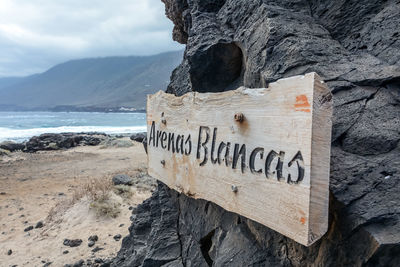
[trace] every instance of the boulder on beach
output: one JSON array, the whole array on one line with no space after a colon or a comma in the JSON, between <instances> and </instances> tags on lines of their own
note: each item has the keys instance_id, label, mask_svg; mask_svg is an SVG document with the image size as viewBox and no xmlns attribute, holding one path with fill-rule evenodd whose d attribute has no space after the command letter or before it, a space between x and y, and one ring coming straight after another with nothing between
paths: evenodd
<instances>
[{"instance_id":1,"label":"boulder on beach","mask_svg":"<svg viewBox=\"0 0 400 267\"><path fill-rule=\"evenodd\" d=\"M136 133L131 135L130 138L132 141L141 142L139 143L144 142L142 141L146 138L147 134L146 132L139 132L141 133Z\"/></svg>"},{"instance_id":2,"label":"boulder on beach","mask_svg":"<svg viewBox=\"0 0 400 267\"><path fill-rule=\"evenodd\" d=\"M119 175L115 175L112 179L113 184L116 185L132 185L133 181L133 180L130 176L123 174L117 174Z\"/></svg>"}]
</instances>

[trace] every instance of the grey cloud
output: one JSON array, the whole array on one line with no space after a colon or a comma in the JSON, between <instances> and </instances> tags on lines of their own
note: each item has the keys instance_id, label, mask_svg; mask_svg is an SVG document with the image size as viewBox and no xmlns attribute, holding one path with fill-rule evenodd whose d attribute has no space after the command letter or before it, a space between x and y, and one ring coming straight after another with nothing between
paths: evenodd
<instances>
[{"instance_id":1,"label":"grey cloud","mask_svg":"<svg viewBox=\"0 0 400 267\"><path fill-rule=\"evenodd\" d=\"M171 35L173 24L164 16L164 6L160 0L60 0L2 0L0 7L0 76L21 76L43 71L56 64L65 61L78 58L120 55L148 55L166 51L182 49L182 46L172 41Z\"/></svg>"}]
</instances>

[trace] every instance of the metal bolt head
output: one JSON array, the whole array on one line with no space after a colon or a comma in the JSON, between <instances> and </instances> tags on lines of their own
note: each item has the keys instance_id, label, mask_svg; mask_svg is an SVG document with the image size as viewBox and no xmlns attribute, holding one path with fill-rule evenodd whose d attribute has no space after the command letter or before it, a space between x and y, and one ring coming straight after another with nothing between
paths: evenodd
<instances>
[{"instance_id":1,"label":"metal bolt head","mask_svg":"<svg viewBox=\"0 0 400 267\"><path fill-rule=\"evenodd\" d=\"M237 193L238 191L238 189L236 185L231 185L231 188L232 192Z\"/></svg>"},{"instance_id":2,"label":"metal bolt head","mask_svg":"<svg viewBox=\"0 0 400 267\"><path fill-rule=\"evenodd\" d=\"M239 122L243 122L244 121L244 117L243 113L236 113L234 116L235 121Z\"/></svg>"}]
</instances>

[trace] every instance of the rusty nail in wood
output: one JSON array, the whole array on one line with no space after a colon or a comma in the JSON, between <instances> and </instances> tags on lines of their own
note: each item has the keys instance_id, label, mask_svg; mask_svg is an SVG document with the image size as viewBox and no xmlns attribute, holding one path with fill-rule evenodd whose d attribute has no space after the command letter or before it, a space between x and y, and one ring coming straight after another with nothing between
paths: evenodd
<instances>
[{"instance_id":1,"label":"rusty nail in wood","mask_svg":"<svg viewBox=\"0 0 400 267\"><path fill-rule=\"evenodd\" d=\"M237 193L238 189L236 185L231 185L231 188L234 193Z\"/></svg>"},{"instance_id":2,"label":"rusty nail in wood","mask_svg":"<svg viewBox=\"0 0 400 267\"><path fill-rule=\"evenodd\" d=\"M165 160L161 160L161 163L164 167L165 165Z\"/></svg>"},{"instance_id":3,"label":"rusty nail in wood","mask_svg":"<svg viewBox=\"0 0 400 267\"><path fill-rule=\"evenodd\" d=\"M244 118L244 117L243 113L236 113L234 116L235 121L239 122L243 122Z\"/></svg>"}]
</instances>

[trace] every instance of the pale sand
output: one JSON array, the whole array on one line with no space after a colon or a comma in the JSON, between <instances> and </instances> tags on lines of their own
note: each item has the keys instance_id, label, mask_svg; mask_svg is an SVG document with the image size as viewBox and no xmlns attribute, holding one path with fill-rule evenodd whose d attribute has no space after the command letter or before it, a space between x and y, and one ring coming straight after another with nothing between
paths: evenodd
<instances>
[{"instance_id":1,"label":"pale sand","mask_svg":"<svg viewBox=\"0 0 400 267\"><path fill-rule=\"evenodd\" d=\"M113 235L120 234L124 237L128 235L129 219L131 212L128 207L137 205L150 196L150 190L137 190L131 199L122 203L120 215L115 219L98 218L90 208L88 200L83 199L63 213L58 215L59 222L47 222L46 218L51 208L63 200L71 198L74 187L78 186L86 179L107 176L110 180L113 175L119 173L134 176L138 169L146 169L146 156L142 144L134 142L134 146L126 148L103 148L99 146L93 147L85 146L62 151L40 152L33 154L19 152L13 153L11 157L4 157L0 159L0 192L6 192L0 195L0 266L43 266L45 262L52 262L51 266L62 266L67 263L71 264L81 259L109 258L115 256L121 245L122 239L118 242L113 239ZM80 246L71 248L63 245L64 238L84 240ZM93 248L88 247L88 236L98 234L99 240ZM42 228L24 232L25 228L31 225L35 226L38 221L43 221L46 225ZM95 253L90 251L97 246L105 249ZM8 249L12 249L12 255L7 255ZM69 250L69 254L63 254L64 250Z\"/></svg>"}]
</instances>

